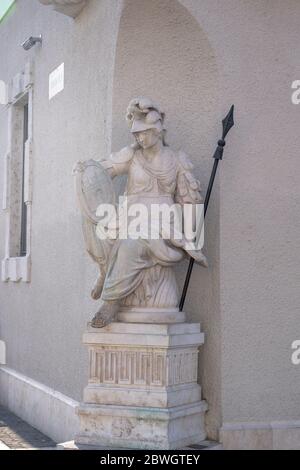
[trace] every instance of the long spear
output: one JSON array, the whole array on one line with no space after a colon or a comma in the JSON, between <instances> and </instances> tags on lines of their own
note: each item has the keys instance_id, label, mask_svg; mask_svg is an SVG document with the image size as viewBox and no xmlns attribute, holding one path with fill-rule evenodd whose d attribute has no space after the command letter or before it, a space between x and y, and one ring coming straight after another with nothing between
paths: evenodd
<instances>
[{"instance_id":1,"label":"long spear","mask_svg":"<svg viewBox=\"0 0 300 470\"><path fill-rule=\"evenodd\" d=\"M218 166L219 160L222 160L223 155L224 147L226 143L225 138L231 128L234 124L233 115L234 109L234 105L232 105L226 117L222 120L223 130L222 137L219 141L215 152L213 156L214 162L208 186L205 198L204 205L204 217L205 217L207 210L210 198ZM184 304L190 280L195 259L191 257L190 259L188 268L184 285L179 305L179 311L182 311Z\"/></svg>"}]
</instances>

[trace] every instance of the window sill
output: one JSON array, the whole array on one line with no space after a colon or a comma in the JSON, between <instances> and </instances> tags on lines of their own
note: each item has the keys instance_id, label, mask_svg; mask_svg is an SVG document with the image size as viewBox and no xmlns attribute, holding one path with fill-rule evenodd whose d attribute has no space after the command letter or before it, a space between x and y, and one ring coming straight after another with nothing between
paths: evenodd
<instances>
[{"instance_id":1,"label":"window sill","mask_svg":"<svg viewBox=\"0 0 300 470\"><path fill-rule=\"evenodd\" d=\"M21 281L26 282L30 282L31 260L30 255L27 255L23 257L14 257L6 258L2 260L2 281L6 282L9 281L17 282Z\"/></svg>"}]
</instances>

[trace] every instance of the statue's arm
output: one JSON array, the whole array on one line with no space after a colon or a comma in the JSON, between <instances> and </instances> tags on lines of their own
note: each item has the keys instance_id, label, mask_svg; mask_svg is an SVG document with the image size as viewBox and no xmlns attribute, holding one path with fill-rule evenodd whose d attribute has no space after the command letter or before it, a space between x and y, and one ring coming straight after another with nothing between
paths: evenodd
<instances>
[{"instance_id":1,"label":"statue's arm","mask_svg":"<svg viewBox=\"0 0 300 470\"><path fill-rule=\"evenodd\" d=\"M184 152L179 152L177 158L178 165L176 186L175 201L182 205L191 203L192 204L201 204L203 200L201 193L201 188L199 180L196 179L193 173L194 166L188 157Z\"/></svg>"},{"instance_id":2,"label":"statue's arm","mask_svg":"<svg viewBox=\"0 0 300 470\"><path fill-rule=\"evenodd\" d=\"M112 178L118 175L127 174L136 148L135 146L129 146L124 148L117 152L112 153L108 159L100 159L99 162L108 172Z\"/></svg>"},{"instance_id":3,"label":"statue's arm","mask_svg":"<svg viewBox=\"0 0 300 470\"><path fill-rule=\"evenodd\" d=\"M177 159L178 163L175 198L175 202L176 202L182 205L188 204L195 205L204 203L201 193L201 189L200 182L195 177L193 173L193 164L185 153L179 152ZM194 249L189 248L189 244L185 242L182 248L192 257L198 262L206 268L208 265L207 260L205 256L202 252L202 250ZM196 225L195 212L192 222L194 230Z\"/></svg>"}]
</instances>

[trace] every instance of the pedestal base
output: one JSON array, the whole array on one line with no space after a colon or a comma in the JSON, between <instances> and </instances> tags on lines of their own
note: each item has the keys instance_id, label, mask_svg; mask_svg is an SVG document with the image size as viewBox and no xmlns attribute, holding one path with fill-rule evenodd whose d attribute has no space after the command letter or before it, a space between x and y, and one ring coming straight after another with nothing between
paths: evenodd
<instances>
[{"instance_id":1,"label":"pedestal base","mask_svg":"<svg viewBox=\"0 0 300 470\"><path fill-rule=\"evenodd\" d=\"M129 323L149 323L160 324L181 323L185 322L185 313L178 310L178 308L137 308L133 307L129 308L123 307L120 311L118 315L118 320L122 322Z\"/></svg>"},{"instance_id":2,"label":"pedestal base","mask_svg":"<svg viewBox=\"0 0 300 470\"><path fill-rule=\"evenodd\" d=\"M204 416L207 406L201 399L201 388L197 383L198 346L203 343L203 335L198 324L179 323L175 324L125 323L113 323L102 329L89 328L84 335L84 343L88 345L90 360L89 369L90 373L89 382L84 391L84 399L77 411L80 418L81 430L75 441L78 444L105 446L112 448L157 449L175 449L194 444L205 439Z\"/></svg>"},{"instance_id":3,"label":"pedestal base","mask_svg":"<svg viewBox=\"0 0 300 470\"><path fill-rule=\"evenodd\" d=\"M100 445L118 448L149 449L176 449L205 439L204 422L204 416L207 406L205 402L198 403L165 409L159 408L147 408L106 405L81 405L78 410L83 431L76 439L76 444Z\"/></svg>"}]
</instances>

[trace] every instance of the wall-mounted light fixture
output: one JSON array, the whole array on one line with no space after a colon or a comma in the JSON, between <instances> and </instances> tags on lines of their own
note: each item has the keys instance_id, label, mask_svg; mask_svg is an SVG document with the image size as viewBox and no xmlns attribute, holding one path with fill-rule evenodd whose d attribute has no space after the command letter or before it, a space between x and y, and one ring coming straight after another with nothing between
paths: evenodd
<instances>
[{"instance_id":1,"label":"wall-mounted light fixture","mask_svg":"<svg viewBox=\"0 0 300 470\"><path fill-rule=\"evenodd\" d=\"M41 35L37 37L30 36L32 37L27 38L21 45L23 48L23 49L27 51L31 49L35 44L40 43L41 45L42 41L42 35Z\"/></svg>"}]
</instances>

